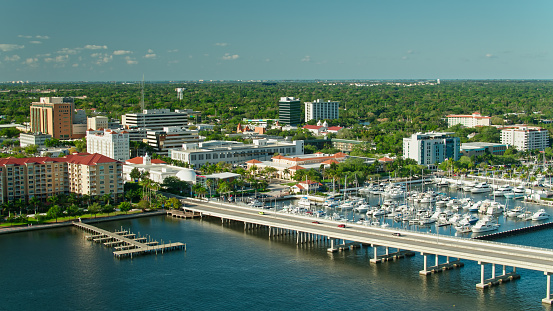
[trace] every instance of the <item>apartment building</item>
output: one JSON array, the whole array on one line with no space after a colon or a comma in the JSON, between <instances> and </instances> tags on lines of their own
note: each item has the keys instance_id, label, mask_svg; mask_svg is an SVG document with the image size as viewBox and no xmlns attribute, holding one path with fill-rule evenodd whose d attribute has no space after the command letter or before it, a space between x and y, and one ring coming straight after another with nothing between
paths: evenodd
<instances>
[{"instance_id":1,"label":"apartment building","mask_svg":"<svg viewBox=\"0 0 553 311\"><path fill-rule=\"evenodd\" d=\"M130 159L129 134L127 131L116 131L107 129L99 131L87 130L87 152L92 153L98 153L119 161L124 161Z\"/></svg>"},{"instance_id":2,"label":"apartment building","mask_svg":"<svg viewBox=\"0 0 553 311\"><path fill-rule=\"evenodd\" d=\"M109 118L104 116L94 116L96 117L91 117L87 118L87 129L91 129L95 131L103 129L108 129L109 127Z\"/></svg>"},{"instance_id":3,"label":"apartment building","mask_svg":"<svg viewBox=\"0 0 553 311\"><path fill-rule=\"evenodd\" d=\"M538 150L542 151L549 146L549 131L540 127L524 125L516 125L516 126L501 128L501 143L506 145L513 146L518 150L522 151L533 150Z\"/></svg>"},{"instance_id":4,"label":"apartment building","mask_svg":"<svg viewBox=\"0 0 553 311\"><path fill-rule=\"evenodd\" d=\"M317 101L309 102L304 102L305 112L305 122L312 120L339 119L339 102L326 101L319 99L315 100Z\"/></svg>"},{"instance_id":5,"label":"apartment building","mask_svg":"<svg viewBox=\"0 0 553 311\"><path fill-rule=\"evenodd\" d=\"M448 123L448 127L451 127L460 124L467 128L471 128L479 126L491 126L491 117L487 116L482 116L479 112L475 112L470 115L448 115L447 117Z\"/></svg>"},{"instance_id":6,"label":"apartment building","mask_svg":"<svg viewBox=\"0 0 553 311\"><path fill-rule=\"evenodd\" d=\"M0 159L0 203L21 199L27 202L32 196L43 200L53 195L74 193L82 195L102 195L106 193L115 195L123 192L122 163L99 154L76 154L58 158L43 157L23 158L8 158Z\"/></svg>"}]
</instances>

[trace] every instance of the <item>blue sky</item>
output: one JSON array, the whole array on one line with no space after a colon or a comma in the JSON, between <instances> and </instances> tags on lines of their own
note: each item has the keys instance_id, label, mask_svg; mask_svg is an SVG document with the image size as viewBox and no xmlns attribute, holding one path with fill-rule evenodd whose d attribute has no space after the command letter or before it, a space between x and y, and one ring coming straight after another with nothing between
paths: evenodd
<instances>
[{"instance_id":1,"label":"blue sky","mask_svg":"<svg viewBox=\"0 0 553 311\"><path fill-rule=\"evenodd\" d=\"M279 1L247 0L228 1L212 0L195 1L41 0L2 0L0 8L0 81L108 81L141 80L144 73L146 80L251 80L314 79L553 79L553 0L514 1L510 0L418 1L390 0L339 1L283 0Z\"/></svg>"}]
</instances>

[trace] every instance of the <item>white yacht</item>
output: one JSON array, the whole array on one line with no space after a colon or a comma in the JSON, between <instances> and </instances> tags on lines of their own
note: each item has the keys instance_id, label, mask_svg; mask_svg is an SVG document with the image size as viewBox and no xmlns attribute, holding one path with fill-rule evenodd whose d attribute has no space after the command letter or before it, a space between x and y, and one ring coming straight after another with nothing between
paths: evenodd
<instances>
[{"instance_id":1,"label":"white yacht","mask_svg":"<svg viewBox=\"0 0 553 311\"><path fill-rule=\"evenodd\" d=\"M251 207L258 208L262 208L266 205L264 203L258 200L254 200L247 205L250 205Z\"/></svg>"},{"instance_id":2,"label":"white yacht","mask_svg":"<svg viewBox=\"0 0 553 311\"><path fill-rule=\"evenodd\" d=\"M513 189L514 188L509 185L504 185L500 187L493 191L493 195L496 196L503 196L507 193L513 192L512 191Z\"/></svg>"},{"instance_id":3,"label":"white yacht","mask_svg":"<svg viewBox=\"0 0 553 311\"><path fill-rule=\"evenodd\" d=\"M544 220L549 218L551 216L547 213L546 213L544 209L541 209L534 213L531 218L533 221Z\"/></svg>"},{"instance_id":4,"label":"white yacht","mask_svg":"<svg viewBox=\"0 0 553 311\"><path fill-rule=\"evenodd\" d=\"M476 185L470 190L472 194L473 193L484 193L489 192L493 190L491 186L485 182L483 182Z\"/></svg>"},{"instance_id":5,"label":"white yacht","mask_svg":"<svg viewBox=\"0 0 553 311\"><path fill-rule=\"evenodd\" d=\"M517 217L525 212L525 207L517 206L512 209L507 211L506 213L507 217L513 217L511 218Z\"/></svg>"},{"instance_id":6,"label":"white yacht","mask_svg":"<svg viewBox=\"0 0 553 311\"><path fill-rule=\"evenodd\" d=\"M494 223L490 220L486 219L482 219L477 222L476 223L471 229L471 231L476 233L492 231L496 230L499 228L499 224Z\"/></svg>"},{"instance_id":7,"label":"white yacht","mask_svg":"<svg viewBox=\"0 0 553 311\"><path fill-rule=\"evenodd\" d=\"M312 203L308 198L309 197L303 197L297 202L298 206L305 207L310 207Z\"/></svg>"},{"instance_id":8,"label":"white yacht","mask_svg":"<svg viewBox=\"0 0 553 311\"><path fill-rule=\"evenodd\" d=\"M369 205L364 203L365 204L362 204L354 208L354 211L361 213L365 213L369 210L370 206Z\"/></svg>"}]
</instances>

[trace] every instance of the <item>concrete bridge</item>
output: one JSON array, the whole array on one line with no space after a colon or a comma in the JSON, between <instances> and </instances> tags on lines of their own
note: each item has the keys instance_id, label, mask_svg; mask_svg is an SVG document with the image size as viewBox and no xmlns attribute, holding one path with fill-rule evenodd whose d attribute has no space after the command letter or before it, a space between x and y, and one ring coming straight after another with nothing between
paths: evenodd
<instances>
[{"instance_id":1,"label":"concrete bridge","mask_svg":"<svg viewBox=\"0 0 553 311\"><path fill-rule=\"evenodd\" d=\"M200 213L202 217L209 216L220 218L223 223L230 220L243 222L245 229L264 227L268 228L269 236L284 234L289 234L297 236L297 244L323 240L331 244L331 249L339 249L335 245L336 240L342 240L342 245L358 245L359 243L372 246L374 250L374 257L370 262L377 262L399 258L406 254L417 252L424 256L424 267L419 273L425 275L450 269L462 267L461 259L475 261L481 266L481 272L480 283L476 284L476 288L483 289L508 281L514 280L520 277L516 272L517 267L532 270L543 271L547 279L547 293L542 302L548 304L552 304L551 291L551 276L553 272L553 250L533 247L425 233L409 231L393 228L370 227L349 223L344 227L338 227L342 222L264 211L220 202L214 203L189 198L186 202L186 210ZM432 267L428 263L431 256L436 258ZM446 258L445 262L439 263L440 256ZM486 266L491 270L486 278ZM500 271L495 266L500 266ZM391 249L396 251L390 253Z\"/></svg>"}]
</instances>

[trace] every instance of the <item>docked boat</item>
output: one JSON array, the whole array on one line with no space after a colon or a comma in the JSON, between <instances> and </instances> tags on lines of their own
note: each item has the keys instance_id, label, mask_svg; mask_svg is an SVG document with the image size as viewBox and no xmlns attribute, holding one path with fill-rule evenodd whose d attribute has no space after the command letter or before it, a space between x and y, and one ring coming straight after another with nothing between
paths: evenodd
<instances>
[{"instance_id":1,"label":"docked boat","mask_svg":"<svg viewBox=\"0 0 553 311\"><path fill-rule=\"evenodd\" d=\"M471 229L472 232L477 233L492 231L496 230L499 228L499 224L497 224L487 219L483 219L476 222L476 223Z\"/></svg>"},{"instance_id":2,"label":"docked boat","mask_svg":"<svg viewBox=\"0 0 553 311\"><path fill-rule=\"evenodd\" d=\"M506 193L511 193L513 189L514 188L509 185L504 185L500 187L493 191L493 195L496 196L505 196Z\"/></svg>"},{"instance_id":3,"label":"docked boat","mask_svg":"<svg viewBox=\"0 0 553 311\"><path fill-rule=\"evenodd\" d=\"M473 214L468 213L467 215L466 213L458 223L460 225L472 225L479 221L479 218L477 217Z\"/></svg>"},{"instance_id":4,"label":"docked boat","mask_svg":"<svg viewBox=\"0 0 553 311\"><path fill-rule=\"evenodd\" d=\"M493 190L491 186L485 182L481 182L483 183L479 183L473 187L470 191L472 193L484 193L489 192Z\"/></svg>"},{"instance_id":5,"label":"docked boat","mask_svg":"<svg viewBox=\"0 0 553 311\"><path fill-rule=\"evenodd\" d=\"M508 199L519 199L524 198L524 193L515 193L514 191L504 192L503 196Z\"/></svg>"},{"instance_id":6,"label":"docked boat","mask_svg":"<svg viewBox=\"0 0 553 311\"><path fill-rule=\"evenodd\" d=\"M264 203L258 200L254 200L248 204L250 206L256 208L262 208L266 205Z\"/></svg>"},{"instance_id":7,"label":"docked boat","mask_svg":"<svg viewBox=\"0 0 553 311\"><path fill-rule=\"evenodd\" d=\"M449 185L448 181L444 178L443 178L439 180L438 180L436 184L439 187L448 187Z\"/></svg>"},{"instance_id":8,"label":"docked boat","mask_svg":"<svg viewBox=\"0 0 553 311\"><path fill-rule=\"evenodd\" d=\"M464 225L459 224L454 226L457 232L461 233L465 233L472 232L472 226L470 225Z\"/></svg>"},{"instance_id":9,"label":"docked boat","mask_svg":"<svg viewBox=\"0 0 553 311\"><path fill-rule=\"evenodd\" d=\"M297 202L298 206L305 207L310 207L312 203L308 198L309 197L303 197Z\"/></svg>"},{"instance_id":10,"label":"docked boat","mask_svg":"<svg viewBox=\"0 0 553 311\"><path fill-rule=\"evenodd\" d=\"M506 213L507 217L511 217L513 218L517 217L525 212L525 207L517 206L512 209L507 211Z\"/></svg>"},{"instance_id":11,"label":"docked boat","mask_svg":"<svg viewBox=\"0 0 553 311\"><path fill-rule=\"evenodd\" d=\"M544 220L549 218L551 216L547 213L546 213L544 209L541 209L534 213L531 218L533 221Z\"/></svg>"},{"instance_id":12,"label":"docked boat","mask_svg":"<svg viewBox=\"0 0 553 311\"><path fill-rule=\"evenodd\" d=\"M370 206L367 204L362 204L354 208L354 211L361 213L365 213L369 210Z\"/></svg>"}]
</instances>

